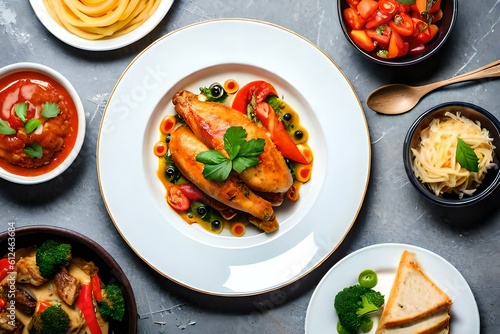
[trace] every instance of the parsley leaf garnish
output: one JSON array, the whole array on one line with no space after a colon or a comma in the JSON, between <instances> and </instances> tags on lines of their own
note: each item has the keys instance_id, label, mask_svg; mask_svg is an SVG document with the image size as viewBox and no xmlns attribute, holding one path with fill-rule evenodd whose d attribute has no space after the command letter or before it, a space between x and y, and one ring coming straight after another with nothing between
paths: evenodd
<instances>
[{"instance_id":1,"label":"parsley leaf garnish","mask_svg":"<svg viewBox=\"0 0 500 334\"><path fill-rule=\"evenodd\" d=\"M458 138L457 141L456 156L456 160L462 167L471 172L479 172L479 160L476 154L472 148L466 143L462 139Z\"/></svg>"},{"instance_id":2,"label":"parsley leaf garnish","mask_svg":"<svg viewBox=\"0 0 500 334\"><path fill-rule=\"evenodd\" d=\"M60 110L57 104L53 102L45 102L45 103L43 106L41 113L42 116L46 118L52 118L57 116L60 112Z\"/></svg>"},{"instance_id":3,"label":"parsley leaf garnish","mask_svg":"<svg viewBox=\"0 0 500 334\"><path fill-rule=\"evenodd\" d=\"M15 113L23 123L26 123L27 119L26 120L28 107L27 103L17 103L15 107Z\"/></svg>"},{"instance_id":4,"label":"parsley leaf garnish","mask_svg":"<svg viewBox=\"0 0 500 334\"><path fill-rule=\"evenodd\" d=\"M41 145L35 142L30 145L25 147L23 150L29 157L34 158L41 158L43 154L43 151Z\"/></svg>"},{"instance_id":5,"label":"parsley leaf garnish","mask_svg":"<svg viewBox=\"0 0 500 334\"><path fill-rule=\"evenodd\" d=\"M25 129L28 134L34 131L37 127L41 125L42 123L40 120L36 119L32 118L34 119L30 119L25 125Z\"/></svg>"},{"instance_id":6,"label":"parsley leaf garnish","mask_svg":"<svg viewBox=\"0 0 500 334\"><path fill-rule=\"evenodd\" d=\"M247 133L243 127L239 126L232 126L225 131L224 138L224 147L230 158L226 158L221 152L213 149L199 153L196 157L196 161L200 162L204 164L203 175L206 179L217 181L222 181L226 180L233 169L239 173L249 167L257 165L260 161L258 157L264 152L265 140L261 138L246 141Z\"/></svg>"},{"instance_id":7,"label":"parsley leaf garnish","mask_svg":"<svg viewBox=\"0 0 500 334\"><path fill-rule=\"evenodd\" d=\"M16 134L16 130L12 129L7 121L0 119L0 134L7 135L11 135Z\"/></svg>"}]
</instances>

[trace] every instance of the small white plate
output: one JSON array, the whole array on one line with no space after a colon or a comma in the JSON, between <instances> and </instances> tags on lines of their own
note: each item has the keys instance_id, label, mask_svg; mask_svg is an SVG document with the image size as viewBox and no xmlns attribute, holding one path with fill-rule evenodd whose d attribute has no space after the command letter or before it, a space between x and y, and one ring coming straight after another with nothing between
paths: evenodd
<instances>
[{"instance_id":1,"label":"small white plate","mask_svg":"<svg viewBox=\"0 0 500 334\"><path fill-rule=\"evenodd\" d=\"M137 41L149 33L158 25L168 12L174 1L175 0L162 0L154 14L138 28L124 35L115 38L98 40L89 40L81 38L71 33L55 21L46 10L43 0L29 0L32 7L36 15L43 25L57 38L69 45L80 49L92 51L105 51L117 49L131 44Z\"/></svg>"},{"instance_id":2,"label":"small white plate","mask_svg":"<svg viewBox=\"0 0 500 334\"><path fill-rule=\"evenodd\" d=\"M306 334L327 333L336 333L338 318L333 305L336 294L345 287L356 284L359 273L366 269L374 270L377 274L379 283L374 289L388 297L402 253L405 249L414 252L419 263L423 269L429 276L443 291L449 295L453 302L451 309L451 324L450 329L453 334L480 334L480 319L477 305L471 289L461 274L454 266L438 255L428 250L415 246L403 244L379 244L366 247L352 253L341 260L328 271L316 288L312 296L306 313L305 330ZM374 327L370 333L375 333L378 322L375 318Z\"/></svg>"},{"instance_id":3,"label":"small white plate","mask_svg":"<svg viewBox=\"0 0 500 334\"><path fill-rule=\"evenodd\" d=\"M228 296L257 294L282 287L308 274L336 250L354 223L363 202L369 179L371 148L366 120L358 98L347 79L331 59L311 43L298 35L275 25L249 20L228 19L208 21L183 28L160 39L141 53L124 72L112 93L105 109L97 145L97 169L102 195L110 215L118 230L135 252L156 271L182 285L204 293ZM215 235L202 230L197 224L189 225L170 208L165 199L165 189L157 177L158 160L153 153L153 147L159 138L159 125L164 115L176 113L170 99L182 88L198 93L201 86L208 86L215 81L222 82L229 78L235 79L241 84L258 79L267 80L275 86L279 94L299 113L301 122L309 132L309 143L314 153L312 179L300 189L301 198L295 203L277 208L276 215L281 227L275 233L266 234L250 228L239 238L228 235Z\"/></svg>"}]
</instances>

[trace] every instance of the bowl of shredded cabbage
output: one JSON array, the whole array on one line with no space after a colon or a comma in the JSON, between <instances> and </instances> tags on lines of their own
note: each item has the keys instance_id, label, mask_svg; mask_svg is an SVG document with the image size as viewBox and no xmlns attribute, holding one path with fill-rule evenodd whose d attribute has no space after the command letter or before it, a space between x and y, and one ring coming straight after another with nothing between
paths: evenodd
<instances>
[{"instance_id":1,"label":"bowl of shredded cabbage","mask_svg":"<svg viewBox=\"0 0 500 334\"><path fill-rule=\"evenodd\" d=\"M449 207L467 206L478 202L494 192L500 183L500 122L494 115L480 107L466 102L448 102L434 107L421 114L411 126L404 140L403 156L405 169L410 181L420 194L430 201L436 204Z\"/></svg>"}]
</instances>

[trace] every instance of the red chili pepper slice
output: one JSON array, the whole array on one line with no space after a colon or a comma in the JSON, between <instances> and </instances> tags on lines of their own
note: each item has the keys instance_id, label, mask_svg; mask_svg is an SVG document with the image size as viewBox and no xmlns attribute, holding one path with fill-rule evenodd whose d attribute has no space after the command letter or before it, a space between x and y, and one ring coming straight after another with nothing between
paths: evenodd
<instances>
[{"instance_id":1,"label":"red chili pepper slice","mask_svg":"<svg viewBox=\"0 0 500 334\"><path fill-rule=\"evenodd\" d=\"M79 296L77 300L77 306L83 314L88 327L92 334L102 334L102 332L96 317L92 300L92 289L89 282L86 284L82 285Z\"/></svg>"},{"instance_id":2,"label":"red chili pepper slice","mask_svg":"<svg viewBox=\"0 0 500 334\"><path fill-rule=\"evenodd\" d=\"M101 302L102 301L102 297L101 282L97 272L91 278L92 293L94 297L97 302Z\"/></svg>"},{"instance_id":3,"label":"red chili pepper slice","mask_svg":"<svg viewBox=\"0 0 500 334\"><path fill-rule=\"evenodd\" d=\"M7 258L4 258L0 259L0 281L2 281L8 274L11 270L10 271L10 266L9 259Z\"/></svg>"}]
</instances>

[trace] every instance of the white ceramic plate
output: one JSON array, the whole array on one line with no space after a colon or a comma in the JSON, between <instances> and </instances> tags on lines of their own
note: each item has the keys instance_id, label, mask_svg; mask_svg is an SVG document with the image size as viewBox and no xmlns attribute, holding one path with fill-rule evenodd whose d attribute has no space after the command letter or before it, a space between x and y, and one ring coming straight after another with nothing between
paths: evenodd
<instances>
[{"instance_id":1,"label":"white ceramic plate","mask_svg":"<svg viewBox=\"0 0 500 334\"><path fill-rule=\"evenodd\" d=\"M369 179L371 153L368 129L360 102L347 79L332 60L311 43L292 32L271 24L249 20L226 19L210 21L186 27L167 35L151 45L134 60L122 75L110 97L102 121L97 146L97 168L102 194L109 213L119 232L137 254L159 273L191 289L210 294L229 296L257 294L284 286L309 273L334 252L352 226L362 205ZM158 126L165 115L175 113L170 99L179 89L188 89L197 93L200 86L207 86L216 81L222 82L232 77L242 84L257 79L264 79L274 84L278 92L300 114L301 122L310 132L309 143L315 155L312 179L301 190L301 199L296 203L279 208L276 212L280 225L279 231L268 235L249 229L242 238L211 234L194 225L187 225L165 202L165 189L156 176L158 161L151 150L159 138Z\"/></svg>"},{"instance_id":2,"label":"white ceramic plate","mask_svg":"<svg viewBox=\"0 0 500 334\"><path fill-rule=\"evenodd\" d=\"M41 22L56 38L69 45L80 49L92 51L104 51L117 49L131 44L137 41L146 35L154 29L166 15L175 0L162 0L154 14L149 19L136 29L124 35L115 38L99 40L89 40L81 38L71 33L56 22L47 11L42 0L29 0L32 7L36 15Z\"/></svg>"},{"instance_id":3,"label":"white ceramic plate","mask_svg":"<svg viewBox=\"0 0 500 334\"><path fill-rule=\"evenodd\" d=\"M461 274L454 266L438 255L428 250L415 246L403 244L377 244L359 250L350 254L333 266L319 283L312 296L306 313L305 332L310 334L319 333L335 333L338 320L333 304L335 296L339 291L346 287L357 283L359 273L366 269L372 269L377 273L379 282L374 289L388 297L397 269L402 252L406 249L415 253L417 260L427 274L443 291L449 295L453 302L451 309L451 332L455 334L480 334L480 320L477 305L471 289ZM374 333L378 322L374 318L374 327L370 333Z\"/></svg>"}]
</instances>

